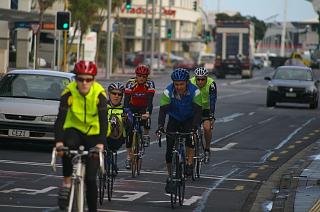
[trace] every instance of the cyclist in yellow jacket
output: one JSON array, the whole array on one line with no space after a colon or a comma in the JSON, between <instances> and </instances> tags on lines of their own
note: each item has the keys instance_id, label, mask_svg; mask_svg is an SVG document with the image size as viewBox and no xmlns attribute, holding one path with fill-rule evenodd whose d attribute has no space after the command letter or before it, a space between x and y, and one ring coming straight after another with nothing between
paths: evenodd
<instances>
[{"instance_id":1,"label":"cyclist in yellow jacket","mask_svg":"<svg viewBox=\"0 0 320 212\"><path fill-rule=\"evenodd\" d=\"M97 147L102 151L106 142L107 124L107 119L106 115L107 111L107 102L105 89L100 84L95 81L95 77L97 73L97 66L92 62L84 61L80 61L75 64L74 71L76 75L76 81L69 84L63 92L61 97L58 115L55 125L55 135L56 147L66 146L72 149L77 149L81 144L88 150L93 147ZM85 183L86 185L86 198L89 211L93 212L97 211L97 186L96 184L97 172L99 165L99 161L89 156L86 161ZM66 155L62 155L63 173L63 185L59 188L58 203L60 209L64 209L67 207L71 184L72 166L71 158Z\"/></svg>"}]
</instances>

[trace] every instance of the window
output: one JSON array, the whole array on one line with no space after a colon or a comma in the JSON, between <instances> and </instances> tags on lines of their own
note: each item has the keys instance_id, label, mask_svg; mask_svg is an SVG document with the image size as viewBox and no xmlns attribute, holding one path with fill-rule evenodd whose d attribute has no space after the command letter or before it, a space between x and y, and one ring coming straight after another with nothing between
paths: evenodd
<instances>
[{"instance_id":1,"label":"window","mask_svg":"<svg viewBox=\"0 0 320 212\"><path fill-rule=\"evenodd\" d=\"M10 8L16 10L18 9L18 0L11 0L11 4Z\"/></svg>"}]
</instances>

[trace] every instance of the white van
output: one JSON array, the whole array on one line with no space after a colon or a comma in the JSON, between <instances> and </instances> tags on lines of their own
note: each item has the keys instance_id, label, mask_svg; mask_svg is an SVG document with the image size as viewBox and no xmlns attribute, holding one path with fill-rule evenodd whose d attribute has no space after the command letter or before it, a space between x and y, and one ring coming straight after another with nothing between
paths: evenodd
<instances>
[{"instance_id":1,"label":"white van","mask_svg":"<svg viewBox=\"0 0 320 212\"><path fill-rule=\"evenodd\" d=\"M198 66L202 66L209 70L211 73L214 69L215 55L214 53L200 53L198 58L197 63Z\"/></svg>"}]
</instances>

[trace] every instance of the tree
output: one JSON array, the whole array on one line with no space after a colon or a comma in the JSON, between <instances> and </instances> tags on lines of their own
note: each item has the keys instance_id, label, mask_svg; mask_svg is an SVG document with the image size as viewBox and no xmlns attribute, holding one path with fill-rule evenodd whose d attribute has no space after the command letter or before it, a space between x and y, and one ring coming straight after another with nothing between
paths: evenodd
<instances>
[{"instance_id":1,"label":"tree","mask_svg":"<svg viewBox=\"0 0 320 212\"><path fill-rule=\"evenodd\" d=\"M39 29L36 34L36 52L35 63L35 67L37 70L39 66L38 53L39 55L39 50L40 38L41 28L43 21L44 12L50 7L52 7L52 5L58 0L38 0L39 10L40 10L39 15Z\"/></svg>"}]
</instances>

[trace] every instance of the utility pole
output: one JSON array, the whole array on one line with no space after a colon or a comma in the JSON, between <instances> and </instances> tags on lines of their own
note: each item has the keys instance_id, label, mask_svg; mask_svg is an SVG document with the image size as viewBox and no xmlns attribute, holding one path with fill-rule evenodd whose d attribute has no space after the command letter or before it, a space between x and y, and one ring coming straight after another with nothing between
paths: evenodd
<instances>
[{"instance_id":1,"label":"utility pole","mask_svg":"<svg viewBox=\"0 0 320 212\"><path fill-rule=\"evenodd\" d=\"M145 12L146 10L145 17L145 23L144 21L145 28L144 26L145 31L144 46L144 61L142 62L145 62L147 56L148 50L147 45L148 47L148 33L149 35L148 26L148 21L149 5L149 0L146 0L146 7Z\"/></svg>"},{"instance_id":2,"label":"utility pole","mask_svg":"<svg viewBox=\"0 0 320 212\"><path fill-rule=\"evenodd\" d=\"M111 55L110 57L111 51L110 53L111 45L111 1L113 0L108 0L108 4L107 19L107 37L106 54L105 72L106 79L110 79L110 72L111 74L110 67L110 63L111 63L110 59Z\"/></svg>"},{"instance_id":3,"label":"utility pole","mask_svg":"<svg viewBox=\"0 0 320 212\"><path fill-rule=\"evenodd\" d=\"M285 49L286 33L287 17L287 0L284 0L284 17L282 25L283 29L282 27L281 42L281 47L280 56L283 57L285 56Z\"/></svg>"},{"instance_id":4,"label":"utility pole","mask_svg":"<svg viewBox=\"0 0 320 212\"><path fill-rule=\"evenodd\" d=\"M154 55L155 39L155 28L154 30L155 26L155 0L152 0L152 22L151 39L151 60L150 58L151 67L150 65L151 73L149 74L153 75L153 70L154 72L152 65L153 67Z\"/></svg>"},{"instance_id":5,"label":"utility pole","mask_svg":"<svg viewBox=\"0 0 320 212\"><path fill-rule=\"evenodd\" d=\"M67 38L68 40L67 35L67 31L65 30L64 29L63 34L64 45L63 48L63 71L65 72L69 71L66 69L68 68L67 65L67 59L68 61L67 52L67 42L68 42ZM68 0L64 0L64 11L67 11L68 9Z\"/></svg>"},{"instance_id":6,"label":"utility pole","mask_svg":"<svg viewBox=\"0 0 320 212\"><path fill-rule=\"evenodd\" d=\"M159 5L160 3L159 8L159 17L158 32L158 37L159 41L158 39L159 45L158 60L157 66L158 64L157 68L158 66L158 72L160 72L160 68L161 52L161 39L162 23L162 0L158 0L160 1Z\"/></svg>"}]
</instances>

